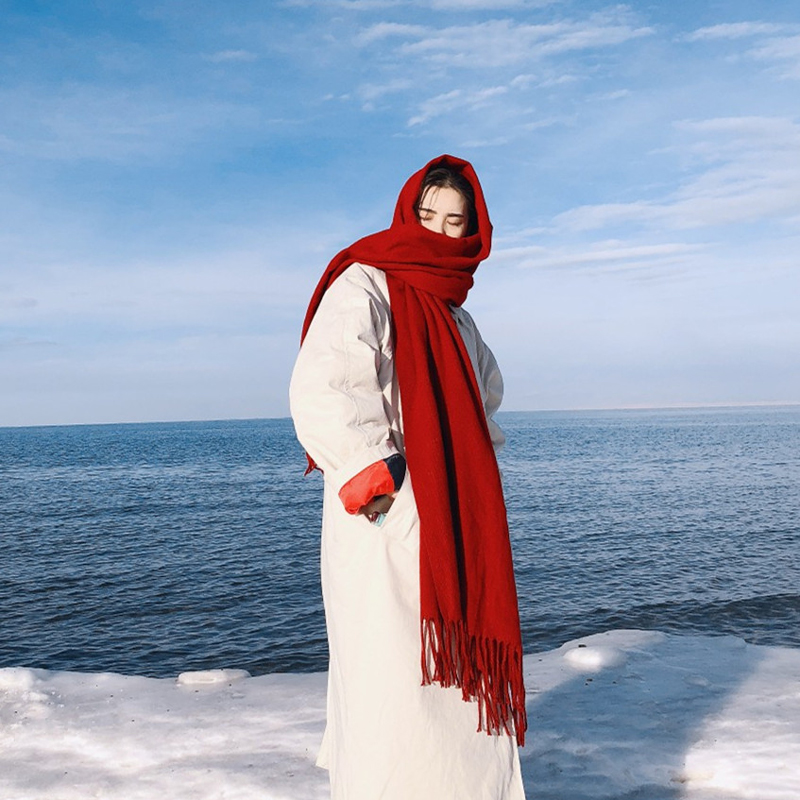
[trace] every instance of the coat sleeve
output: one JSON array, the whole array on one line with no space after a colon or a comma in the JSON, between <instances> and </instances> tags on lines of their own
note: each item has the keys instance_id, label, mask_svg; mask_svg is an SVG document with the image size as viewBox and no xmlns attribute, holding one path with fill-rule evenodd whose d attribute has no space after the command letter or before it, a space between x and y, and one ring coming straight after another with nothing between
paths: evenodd
<instances>
[{"instance_id":1,"label":"coat sleeve","mask_svg":"<svg viewBox=\"0 0 800 800\"><path fill-rule=\"evenodd\" d=\"M353 265L338 278L325 294L307 333L294 368L290 386L290 407L298 439L338 492L352 479L377 462L390 458L398 452L391 434L391 399L383 393L387 382L381 375L391 368L391 327L388 301L359 265Z\"/></svg>"},{"instance_id":2,"label":"coat sleeve","mask_svg":"<svg viewBox=\"0 0 800 800\"><path fill-rule=\"evenodd\" d=\"M505 443L505 436L499 424L495 421L494 416L501 404L503 398L504 388L503 379L497 362L492 352L479 336L478 341L478 352L480 376L485 394L484 405L490 436L495 452L499 453Z\"/></svg>"}]
</instances>

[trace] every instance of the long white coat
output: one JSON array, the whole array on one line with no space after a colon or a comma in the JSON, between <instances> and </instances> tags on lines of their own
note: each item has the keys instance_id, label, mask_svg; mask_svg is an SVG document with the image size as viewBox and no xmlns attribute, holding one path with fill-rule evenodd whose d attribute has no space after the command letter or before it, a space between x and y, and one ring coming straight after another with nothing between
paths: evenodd
<instances>
[{"instance_id":1,"label":"long white coat","mask_svg":"<svg viewBox=\"0 0 800 800\"><path fill-rule=\"evenodd\" d=\"M376 527L361 515L348 515L338 496L339 489L364 468L403 449L402 411L394 368L389 295L384 272L370 266L354 263L328 288L306 336L293 373L290 390L291 410L299 440L324 472L321 574L330 652L326 730L317 763L330 770L332 800L524 800L516 741L511 737L476 732L478 717L477 704L462 701L460 690L421 685L419 583L419 521L409 472L382 527ZM491 418L502 398L502 380L493 355L483 342L471 317L461 307L451 310L472 360L496 450L503 445L503 434Z\"/></svg>"}]
</instances>

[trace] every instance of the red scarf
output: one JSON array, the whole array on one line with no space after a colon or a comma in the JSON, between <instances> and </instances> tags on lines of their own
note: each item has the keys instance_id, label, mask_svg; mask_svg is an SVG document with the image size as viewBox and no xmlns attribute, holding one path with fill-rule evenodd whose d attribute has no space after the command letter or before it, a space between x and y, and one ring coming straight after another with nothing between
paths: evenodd
<instances>
[{"instance_id":1,"label":"red scarf","mask_svg":"<svg viewBox=\"0 0 800 800\"><path fill-rule=\"evenodd\" d=\"M473 282L473 272L490 251L492 228L477 175L469 163L445 154L411 176L400 193L391 228L359 240L333 258L315 290L302 328L304 337L325 291L355 261L377 267L386 273L392 313L396 373L402 401L406 457L420 516L420 584L422 660L422 683L461 687L464 700L479 701L478 731L514 733L523 745L526 722L520 626L507 520L498 466L491 442L481 395L468 353L449 308L462 305ZM424 176L431 166L445 165L461 172L474 188L478 233L455 239L420 226L414 208Z\"/></svg>"}]
</instances>

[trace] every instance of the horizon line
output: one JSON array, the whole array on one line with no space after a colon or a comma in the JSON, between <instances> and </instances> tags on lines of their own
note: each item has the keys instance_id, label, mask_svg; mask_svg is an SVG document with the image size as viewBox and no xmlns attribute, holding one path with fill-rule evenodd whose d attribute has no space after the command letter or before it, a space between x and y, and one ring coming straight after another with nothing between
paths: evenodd
<instances>
[{"instance_id":1,"label":"horizon line","mask_svg":"<svg viewBox=\"0 0 800 800\"><path fill-rule=\"evenodd\" d=\"M617 406L581 406L561 408L544 408L508 409L497 411L499 415L513 413L574 413L629 411L669 411L684 410L758 408L787 408L800 407L800 401L757 401L749 402L684 403L670 404L637 404ZM278 416L232 417L225 418L219 417L179 419L125 420L97 422L29 423L5 425L0 425L0 430L33 428L72 427L88 427L122 425L146 425L227 422L241 422L265 420L288 420L292 418L288 415Z\"/></svg>"}]
</instances>

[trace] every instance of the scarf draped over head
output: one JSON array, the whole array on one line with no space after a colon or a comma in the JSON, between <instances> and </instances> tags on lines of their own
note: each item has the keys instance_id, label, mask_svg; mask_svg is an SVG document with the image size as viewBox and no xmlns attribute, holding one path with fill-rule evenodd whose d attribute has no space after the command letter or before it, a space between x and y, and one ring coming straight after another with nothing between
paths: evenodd
<instances>
[{"instance_id":1,"label":"scarf draped over head","mask_svg":"<svg viewBox=\"0 0 800 800\"><path fill-rule=\"evenodd\" d=\"M444 154L410 177L400 194L390 228L358 240L333 258L315 290L304 322L303 338L327 288L353 263L364 263L383 270L387 278L393 324L395 369L402 401L405 452L420 516L421 683L460 687L464 700L478 700L479 710L478 730L515 735L523 745L526 722L520 626L507 520L499 470L492 444L479 387L470 358L449 308L464 303L478 265L490 254L492 228L478 178L470 163ZM446 165L466 178L474 189L477 232L458 239L424 228L418 221L416 207L421 186L428 169Z\"/></svg>"}]
</instances>

